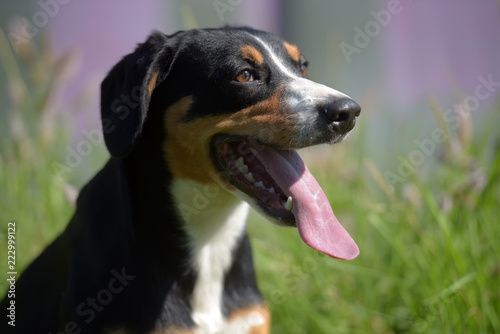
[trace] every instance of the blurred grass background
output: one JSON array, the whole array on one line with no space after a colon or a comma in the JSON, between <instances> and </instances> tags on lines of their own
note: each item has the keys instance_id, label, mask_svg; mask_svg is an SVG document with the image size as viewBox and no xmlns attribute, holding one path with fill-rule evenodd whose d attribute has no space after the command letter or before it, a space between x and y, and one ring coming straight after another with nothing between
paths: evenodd
<instances>
[{"instance_id":1,"label":"blurred grass background","mask_svg":"<svg viewBox=\"0 0 500 334\"><path fill-rule=\"evenodd\" d=\"M274 333L494 333L500 331L500 163L498 127L500 123L499 103L493 103L482 119L464 118L457 129L448 129L440 108L432 98L429 103L436 113L433 125L450 134L449 140L436 146L435 153L427 156L423 167L392 189L383 176L387 170L397 172L397 160L382 168L377 164L367 132L369 125L362 118L348 141L340 145L308 149L300 152L327 195L337 216L359 245L361 253L357 259L347 262L324 257L302 243L296 230L276 227L253 213L249 224L260 286L272 311ZM10 104L0 138L0 250L6 250L7 221L15 220L17 224L16 255L17 268L20 273L65 227L73 212L72 204L77 190L101 167L108 157L104 145L96 145L80 167L60 178L54 170L54 161L64 164L67 145L72 146L72 128L68 126L71 116L60 111L75 109L86 100L85 94L77 98L73 106L62 106L57 98L68 82L73 54L55 55L47 38L42 38L39 45L27 45L14 57L4 37L0 36L0 61L5 73ZM406 144L414 140L412 128L419 120L419 115L407 115L402 129L403 137L393 139L391 146L379 148L386 155L409 155ZM0 251L1 269L6 261L6 251ZM3 279L0 284L2 295L8 286ZM366 113L369 106L360 101ZM402 126L390 119L394 127Z\"/></svg>"},{"instance_id":2,"label":"blurred grass background","mask_svg":"<svg viewBox=\"0 0 500 334\"><path fill-rule=\"evenodd\" d=\"M273 333L371 333L493 333L500 330L500 270L499 266L500 246L500 160L498 137L491 137L500 118L498 112L491 112L490 119L474 132L471 118L466 119L457 131L451 131L451 140L437 147L438 154L426 158L434 161L424 177L418 172L394 189L387 186L381 171L370 159L363 130L369 125L360 120L355 132L347 142L334 147L322 147L305 150L302 154L330 200L336 214L360 246L361 254L356 260L348 262L330 259L318 254L301 242L295 229L278 228L254 214L249 227L253 242L260 286L273 312ZM55 56L43 42L41 48L30 47L20 52L24 74L2 44L1 63L8 75L9 92L13 107L8 116L8 131L0 136L1 153L0 158L0 221L17 221L16 258L19 272L57 235L63 230L72 213L74 190L69 181L58 178L53 166L54 162L64 162L64 155L59 155L71 141L62 116L48 111L58 110L50 104L56 92L64 87L64 74L71 55ZM106 158L105 146L99 146L89 160L89 176L100 167ZM6 224L1 224L0 249L6 249ZM0 263L6 263L6 252L1 251ZM6 291L6 280L1 280L0 287L1 292ZM70 180L79 177L71 174Z\"/></svg>"}]
</instances>

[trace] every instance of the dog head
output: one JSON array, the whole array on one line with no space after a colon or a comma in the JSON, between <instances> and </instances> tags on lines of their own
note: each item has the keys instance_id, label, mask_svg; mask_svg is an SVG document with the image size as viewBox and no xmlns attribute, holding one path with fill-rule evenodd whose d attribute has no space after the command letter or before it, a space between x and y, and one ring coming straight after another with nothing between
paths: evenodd
<instances>
[{"instance_id":1,"label":"dog head","mask_svg":"<svg viewBox=\"0 0 500 334\"><path fill-rule=\"evenodd\" d=\"M138 145L152 137L162 143L161 155L173 178L220 186L242 198L271 220L279 224L299 227L299 232L307 244L333 257L352 258L358 255L358 248L336 219L323 192L294 149L324 143L335 143L345 138L353 128L361 108L345 94L307 79L307 61L297 47L272 34L247 28L223 28L180 32L169 36L156 32L143 44L114 67L102 84L102 100L101 109L106 145L113 156L119 158L127 157Z\"/></svg>"}]
</instances>

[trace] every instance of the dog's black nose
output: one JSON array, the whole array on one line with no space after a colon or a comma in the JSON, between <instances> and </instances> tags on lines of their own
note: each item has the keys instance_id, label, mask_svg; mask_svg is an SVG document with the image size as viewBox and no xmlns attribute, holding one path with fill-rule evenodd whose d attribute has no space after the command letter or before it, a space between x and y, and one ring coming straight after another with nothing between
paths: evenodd
<instances>
[{"instance_id":1,"label":"dog's black nose","mask_svg":"<svg viewBox=\"0 0 500 334\"><path fill-rule=\"evenodd\" d=\"M336 98L327 103L324 107L324 111L325 111L328 118L332 123L334 130L339 133L343 134L348 132L354 127L356 119L359 115L361 111L361 108L356 102L349 98L345 97L346 98Z\"/></svg>"}]
</instances>

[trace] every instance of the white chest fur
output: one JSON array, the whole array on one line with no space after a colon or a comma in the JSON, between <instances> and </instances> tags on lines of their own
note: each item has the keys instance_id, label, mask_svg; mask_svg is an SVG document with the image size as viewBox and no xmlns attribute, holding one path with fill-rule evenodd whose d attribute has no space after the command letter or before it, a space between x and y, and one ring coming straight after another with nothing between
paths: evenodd
<instances>
[{"instance_id":1,"label":"white chest fur","mask_svg":"<svg viewBox=\"0 0 500 334\"><path fill-rule=\"evenodd\" d=\"M193 266L198 273L191 302L193 314L193 319L199 326L198 334L211 334L222 333L226 324L221 311L224 277L232 262L232 253L244 230L249 208L248 204L226 191L219 188L210 187L191 181L175 180L171 189L180 213L186 222L185 227L189 237L189 241L192 252L191 260Z\"/></svg>"}]
</instances>

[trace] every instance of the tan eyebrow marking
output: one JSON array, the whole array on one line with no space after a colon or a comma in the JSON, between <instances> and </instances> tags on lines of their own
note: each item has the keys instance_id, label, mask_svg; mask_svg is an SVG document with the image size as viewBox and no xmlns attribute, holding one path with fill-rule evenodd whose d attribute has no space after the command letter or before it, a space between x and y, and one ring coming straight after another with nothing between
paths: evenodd
<instances>
[{"instance_id":1,"label":"tan eyebrow marking","mask_svg":"<svg viewBox=\"0 0 500 334\"><path fill-rule=\"evenodd\" d=\"M159 73L160 72L154 72L152 75L150 80L148 84L148 98L151 98L152 93L156 85L157 80Z\"/></svg>"},{"instance_id":2,"label":"tan eyebrow marking","mask_svg":"<svg viewBox=\"0 0 500 334\"><path fill-rule=\"evenodd\" d=\"M271 61L286 75L291 78L298 78L298 76L291 71L283 64L282 59L281 59L277 56L276 55L269 45L266 44L263 40L256 36L251 34L249 34L251 37L258 41L269 54Z\"/></svg>"},{"instance_id":3,"label":"tan eyebrow marking","mask_svg":"<svg viewBox=\"0 0 500 334\"><path fill-rule=\"evenodd\" d=\"M287 42L283 42L284 46L288 53L296 62L300 62L300 54L301 54L297 46L291 44Z\"/></svg>"},{"instance_id":4,"label":"tan eyebrow marking","mask_svg":"<svg viewBox=\"0 0 500 334\"><path fill-rule=\"evenodd\" d=\"M263 56L254 46L247 44L241 50L242 57L249 60L254 63L258 65L262 65L264 62L264 58Z\"/></svg>"}]
</instances>

